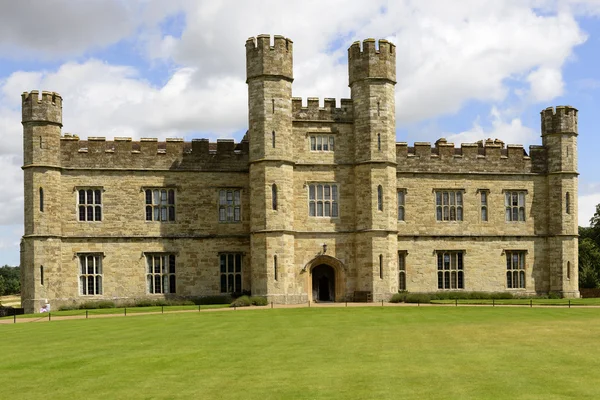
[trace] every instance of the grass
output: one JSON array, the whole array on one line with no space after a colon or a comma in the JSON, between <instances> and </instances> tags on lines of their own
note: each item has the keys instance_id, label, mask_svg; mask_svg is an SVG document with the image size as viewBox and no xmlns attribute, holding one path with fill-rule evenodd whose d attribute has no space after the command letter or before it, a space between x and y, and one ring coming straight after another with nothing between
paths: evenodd
<instances>
[{"instance_id":1,"label":"grass","mask_svg":"<svg viewBox=\"0 0 600 400\"><path fill-rule=\"evenodd\" d=\"M125 308L121 307L112 308L92 309L87 310L90 318L96 315L125 315ZM126 310L127 314L154 313L159 313L163 311L162 306L151 306L147 307L127 307ZM74 309L76 310L51 311L51 317L72 316L86 316L86 309ZM183 305L179 306L164 306L164 312L166 313L176 311L197 311L199 306L197 305ZM32 314L17 315L17 319L48 318L48 313L36 313ZM229 304L201 305L201 310L217 308L225 308L229 307ZM10 316L1 318L0 319L14 319Z\"/></svg>"},{"instance_id":2,"label":"grass","mask_svg":"<svg viewBox=\"0 0 600 400\"><path fill-rule=\"evenodd\" d=\"M145 399L205 398L240 399L440 399L530 399L597 398L600 394L596 372L600 349L596 344L600 323L600 311L591 308L393 307L268 309L230 312L182 313L147 315L134 318L108 318L0 325L4 343L0 365L0 398L22 399L109 398Z\"/></svg>"},{"instance_id":3,"label":"grass","mask_svg":"<svg viewBox=\"0 0 600 400\"><path fill-rule=\"evenodd\" d=\"M558 299L546 299L540 298L524 299L514 298L512 299L497 299L493 301L490 299L466 299L460 300L432 300L431 304L455 304L455 302L462 304L507 305L517 305L552 306L568 306L569 304L573 306L600 306L600 298Z\"/></svg>"},{"instance_id":4,"label":"grass","mask_svg":"<svg viewBox=\"0 0 600 400\"><path fill-rule=\"evenodd\" d=\"M20 295L9 295L5 296L0 296L0 301L3 306L8 307L8 306L13 307L20 307L21 303Z\"/></svg>"}]
</instances>

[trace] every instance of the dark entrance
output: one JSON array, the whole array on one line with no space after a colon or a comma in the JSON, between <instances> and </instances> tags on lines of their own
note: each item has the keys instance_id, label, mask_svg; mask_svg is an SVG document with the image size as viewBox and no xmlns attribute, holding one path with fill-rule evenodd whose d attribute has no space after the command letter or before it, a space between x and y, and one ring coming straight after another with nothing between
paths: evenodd
<instances>
[{"instance_id":1,"label":"dark entrance","mask_svg":"<svg viewBox=\"0 0 600 400\"><path fill-rule=\"evenodd\" d=\"M335 301L335 271L330 265L322 264L312 268L312 281L313 301Z\"/></svg>"}]
</instances>

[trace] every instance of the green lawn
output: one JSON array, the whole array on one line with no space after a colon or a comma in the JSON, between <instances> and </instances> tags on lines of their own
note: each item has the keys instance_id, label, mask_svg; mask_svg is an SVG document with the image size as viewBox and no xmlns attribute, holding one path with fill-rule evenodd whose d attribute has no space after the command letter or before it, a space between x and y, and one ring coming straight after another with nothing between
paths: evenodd
<instances>
[{"instance_id":1,"label":"green lawn","mask_svg":"<svg viewBox=\"0 0 600 400\"><path fill-rule=\"evenodd\" d=\"M598 377L600 310L592 308L430 307L353 307L345 308L264 309L223 312L178 313L138 316L134 318L106 318L0 325L2 348L0 355L0 398L5 399L327 399L527 399L599 398Z\"/></svg>"}]
</instances>

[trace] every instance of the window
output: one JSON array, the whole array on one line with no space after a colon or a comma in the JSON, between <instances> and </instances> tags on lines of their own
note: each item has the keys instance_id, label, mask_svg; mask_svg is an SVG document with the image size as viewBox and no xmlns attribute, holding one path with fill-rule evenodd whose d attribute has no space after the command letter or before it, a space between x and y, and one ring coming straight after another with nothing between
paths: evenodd
<instances>
[{"instance_id":1,"label":"window","mask_svg":"<svg viewBox=\"0 0 600 400\"><path fill-rule=\"evenodd\" d=\"M571 268L570 261L568 261L567 264L567 280L570 280L571 276Z\"/></svg>"},{"instance_id":2,"label":"window","mask_svg":"<svg viewBox=\"0 0 600 400\"><path fill-rule=\"evenodd\" d=\"M437 253L438 273L438 289L464 289L464 279L463 256L463 251L442 251Z\"/></svg>"},{"instance_id":3,"label":"window","mask_svg":"<svg viewBox=\"0 0 600 400\"><path fill-rule=\"evenodd\" d=\"M398 255L398 259L399 281L399 291L405 291L406 289L406 266L405 261L406 253L404 252L399 252Z\"/></svg>"},{"instance_id":4,"label":"window","mask_svg":"<svg viewBox=\"0 0 600 400\"><path fill-rule=\"evenodd\" d=\"M486 190L482 190L480 191L481 201L481 221L488 221L488 195L490 193Z\"/></svg>"},{"instance_id":5,"label":"window","mask_svg":"<svg viewBox=\"0 0 600 400\"><path fill-rule=\"evenodd\" d=\"M379 257L379 275L380 279L383 279L383 255L380 254Z\"/></svg>"},{"instance_id":6,"label":"window","mask_svg":"<svg viewBox=\"0 0 600 400\"><path fill-rule=\"evenodd\" d=\"M571 213L570 208L570 194L568 191L565 196L566 212L568 214L570 214Z\"/></svg>"},{"instance_id":7,"label":"window","mask_svg":"<svg viewBox=\"0 0 600 400\"><path fill-rule=\"evenodd\" d=\"M383 189L381 185L379 185L377 189L377 199L378 209L379 211L383 211Z\"/></svg>"},{"instance_id":8,"label":"window","mask_svg":"<svg viewBox=\"0 0 600 400\"><path fill-rule=\"evenodd\" d=\"M80 274L80 295L89 295L89 296L102 294L102 254L79 254Z\"/></svg>"},{"instance_id":9,"label":"window","mask_svg":"<svg viewBox=\"0 0 600 400\"><path fill-rule=\"evenodd\" d=\"M525 221L525 191L505 191L505 197L506 221Z\"/></svg>"},{"instance_id":10,"label":"window","mask_svg":"<svg viewBox=\"0 0 600 400\"><path fill-rule=\"evenodd\" d=\"M241 190L237 189L221 189L219 192L219 222L240 222L241 218Z\"/></svg>"},{"instance_id":11,"label":"window","mask_svg":"<svg viewBox=\"0 0 600 400\"><path fill-rule=\"evenodd\" d=\"M221 293L242 293L242 255L239 253L224 253L220 255L220 287Z\"/></svg>"},{"instance_id":12,"label":"window","mask_svg":"<svg viewBox=\"0 0 600 400\"><path fill-rule=\"evenodd\" d=\"M377 141L378 151L381 151L381 134L378 133L377 136Z\"/></svg>"},{"instance_id":13,"label":"window","mask_svg":"<svg viewBox=\"0 0 600 400\"><path fill-rule=\"evenodd\" d=\"M277 210L278 205L277 201L278 201L277 185L273 183L272 188L272 208L273 210Z\"/></svg>"},{"instance_id":14,"label":"window","mask_svg":"<svg viewBox=\"0 0 600 400\"><path fill-rule=\"evenodd\" d=\"M43 212L44 210L44 193L43 188L40 187L39 190L39 208L40 212Z\"/></svg>"},{"instance_id":15,"label":"window","mask_svg":"<svg viewBox=\"0 0 600 400\"><path fill-rule=\"evenodd\" d=\"M330 152L334 151L334 135L310 135L310 147L311 151L317 151Z\"/></svg>"},{"instance_id":16,"label":"window","mask_svg":"<svg viewBox=\"0 0 600 400\"><path fill-rule=\"evenodd\" d=\"M463 192L459 189L454 191L436 191L436 219L439 221L463 221Z\"/></svg>"},{"instance_id":17,"label":"window","mask_svg":"<svg viewBox=\"0 0 600 400\"><path fill-rule=\"evenodd\" d=\"M161 294L176 293L176 256L173 254L146 254L147 272L147 292L151 294Z\"/></svg>"},{"instance_id":18,"label":"window","mask_svg":"<svg viewBox=\"0 0 600 400\"><path fill-rule=\"evenodd\" d=\"M507 288L514 289L525 288L525 251L506 251L506 260L507 270L506 274L507 280Z\"/></svg>"},{"instance_id":19,"label":"window","mask_svg":"<svg viewBox=\"0 0 600 400\"><path fill-rule=\"evenodd\" d=\"M398 220L400 221L404 221L405 219L405 203L406 191L404 190L398 190L397 194L398 212Z\"/></svg>"},{"instance_id":20,"label":"window","mask_svg":"<svg viewBox=\"0 0 600 400\"><path fill-rule=\"evenodd\" d=\"M338 187L334 184L309 184L309 216L322 217L338 217Z\"/></svg>"},{"instance_id":21,"label":"window","mask_svg":"<svg viewBox=\"0 0 600 400\"><path fill-rule=\"evenodd\" d=\"M170 221L175 221L175 190L163 188L162 189L157 188L153 189L146 189L145 192L146 214L146 221L159 221L163 222Z\"/></svg>"},{"instance_id":22,"label":"window","mask_svg":"<svg viewBox=\"0 0 600 400\"><path fill-rule=\"evenodd\" d=\"M40 284L43 285L44 285L44 267L42 266L40 266Z\"/></svg>"},{"instance_id":23,"label":"window","mask_svg":"<svg viewBox=\"0 0 600 400\"><path fill-rule=\"evenodd\" d=\"M277 147L275 146L276 142L276 136L275 131L272 131L272 146L273 148Z\"/></svg>"},{"instance_id":24,"label":"window","mask_svg":"<svg viewBox=\"0 0 600 400\"><path fill-rule=\"evenodd\" d=\"M273 260L274 272L274 280L277 281L278 279L278 270L277 255L275 255Z\"/></svg>"},{"instance_id":25,"label":"window","mask_svg":"<svg viewBox=\"0 0 600 400\"><path fill-rule=\"evenodd\" d=\"M78 189L78 196L79 221L102 221L102 189Z\"/></svg>"}]
</instances>

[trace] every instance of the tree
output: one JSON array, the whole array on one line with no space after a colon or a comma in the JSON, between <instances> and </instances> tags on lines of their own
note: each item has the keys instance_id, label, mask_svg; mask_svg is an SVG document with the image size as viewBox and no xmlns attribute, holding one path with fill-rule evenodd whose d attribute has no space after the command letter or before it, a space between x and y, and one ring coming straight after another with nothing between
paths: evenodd
<instances>
[{"instance_id":1,"label":"tree","mask_svg":"<svg viewBox=\"0 0 600 400\"><path fill-rule=\"evenodd\" d=\"M600 204L598 204L594 215L590 220L590 227L579 227L579 284L581 288L600 288Z\"/></svg>"},{"instance_id":2,"label":"tree","mask_svg":"<svg viewBox=\"0 0 600 400\"><path fill-rule=\"evenodd\" d=\"M579 242L579 286L582 288L600 288L600 249L591 238L585 238Z\"/></svg>"},{"instance_id":3,"label":"tree","mask_svg":"<svg viewBox=\"0 0 600 400\"><path fill-rule=\"evenodd\" d=\"M0 295L5 295L20 294L20 267L13 267L5 265L0 268Z\"/></svg>"}]
</instances>

